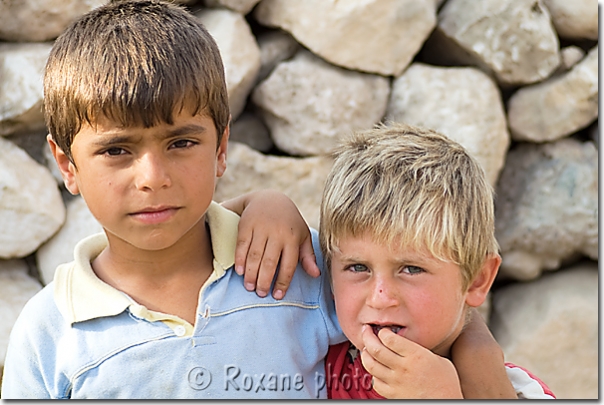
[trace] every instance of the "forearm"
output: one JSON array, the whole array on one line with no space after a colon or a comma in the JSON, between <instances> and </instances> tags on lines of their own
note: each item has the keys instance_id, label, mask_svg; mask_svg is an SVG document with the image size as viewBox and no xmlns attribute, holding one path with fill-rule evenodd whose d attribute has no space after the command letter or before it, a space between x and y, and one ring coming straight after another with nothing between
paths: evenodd
<instances>
[{"instance_id":1,"label":"forearm","mask_svg":"<svg viewBox=\"0 0 604 405\"><path fill-rule=\"evenodd\" d=\"M262 189L248 192L224 201L220 203L223 207L241 216L246 208L254 201L258 205L265 207L269 206L279 210L284 210L289 207L289 203L285 203L291 201L284 193L270 189ZM296 213L298 212L296 208Z\"/></svg>"},{"instance_id":2,"label":"forearm","mask_svg":"<svg viewBox=\"0 0 604 405\"><path fill-rule=\"evenodd\" d=\"M220 203L223 207L241 216L245 208L249 203L251 196L256 192L248 192L250 193L243 194L239 196L226 200Z\"/></svg>"}]
</instances>

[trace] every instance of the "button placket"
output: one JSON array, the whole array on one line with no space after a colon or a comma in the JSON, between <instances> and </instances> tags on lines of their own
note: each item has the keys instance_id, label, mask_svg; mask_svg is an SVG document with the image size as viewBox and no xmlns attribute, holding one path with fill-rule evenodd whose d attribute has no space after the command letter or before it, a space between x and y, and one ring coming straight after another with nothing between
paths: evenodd
<instances>
[{"instance_id":1,"label":"button placket","mask_svg":"<svg viewBox=\"0 0 604 405\"><path fill-rule=\"evenodd\" d=\"M200 333L204 330L208 323L210 318L210 305L206 304L203 311L198 314L197 324L195 328L196 330L196 334Z\"/></svg>"}]
</instances>

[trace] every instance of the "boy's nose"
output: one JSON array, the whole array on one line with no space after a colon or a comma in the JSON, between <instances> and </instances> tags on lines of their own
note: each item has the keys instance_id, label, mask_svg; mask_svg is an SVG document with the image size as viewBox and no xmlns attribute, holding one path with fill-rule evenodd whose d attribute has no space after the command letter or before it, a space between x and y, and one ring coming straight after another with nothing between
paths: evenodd
<instances>
[{"instance_id":1,"label":"boy's nose","mask_svg":"<svg viewBox=\"0 0 604 405\"><path fill-rule=\"evenodd\" d=\"M152 153L146 153L139 158L136 164L136 171L135 184L137 189L145 191L156 191L160 189L169 187L171 184L171 180L166 165L167 163L161 158Z\"/></svg>"},{"instance_id":2,"label":"boy's nose","mask_svg":"<svg viewBox=\"0 0 604 405\"><path fill-rule=\"evenodd\" d=\"M397 291L391 280L379 278L380 279L375 279L371 286L371 290L367 298L367 304L376 309L382 309L394 306L398 306L400 304Z\"/></svg>"}]
</instances>

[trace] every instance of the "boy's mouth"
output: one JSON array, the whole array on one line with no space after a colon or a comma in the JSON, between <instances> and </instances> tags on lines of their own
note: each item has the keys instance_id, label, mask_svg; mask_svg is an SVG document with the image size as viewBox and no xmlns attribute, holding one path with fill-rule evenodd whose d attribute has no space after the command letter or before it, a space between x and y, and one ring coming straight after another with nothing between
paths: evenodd
<instances>
[{"instance_id":1,"label":"boy's mouth","mask_svg":"<svg viewBox=\"0 0 604 405\"><path fill-rule=\"evenodd\" d=\"M179 209L179 207L160 206L156 207L148 207L135 212L129 214L130 217L134 218L139 221L146 224L157 224L165 222L172 218L176 213Z\"/></svg>"},{"instance_id":2,"label":"boy's mouth","mask_svg":"<svg viewBox=\"0 0 604 405\"><path fill-rule=\"evenodd\" d=\"M390 329L393 333L398 334L399 331L405 327L398 325L391 324L393 325L385 325L369 324L370 325L375 335L377 336L379 331L384 328L386 328Z\"/></svg>"}]
</instances>

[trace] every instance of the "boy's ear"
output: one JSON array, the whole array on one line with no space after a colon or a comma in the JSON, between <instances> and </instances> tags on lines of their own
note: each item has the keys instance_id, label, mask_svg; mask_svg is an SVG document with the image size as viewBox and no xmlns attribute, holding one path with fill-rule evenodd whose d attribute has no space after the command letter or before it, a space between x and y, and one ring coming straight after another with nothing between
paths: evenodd
<instances>
[{"instance_id":1,"label":"boy's ear","mask_svg":"<svg viewBox=\"0 0 604 405\"><path fill-rule=\"evenodd\" d=\"M230 118L229 120L229 125L227 125L223 133L221 141L218 146L217 155L217 166L216 173L217 177L222 177L222 176L226 170L228 143L230 132Z\"/></svg>"},{"instance_id":2,"label":"boy's ear","mask_svg":"<svg viewBox=\"0 0 604 405\"><path fill-rule=\"evenodd\" d=\"M472 307L478 307L484 302L497 274L502 260L499 254L492 254L487 257L483 264L479 273L469 287L466 296L466 304Z\"/></svg>"},{"instance_id":3,"label":"boy's ear","mask_svg":"<svg viewBox=\"0 0 604 405\"><path fill-rule=\"evenodd\" d=\"M73 195L79 194L79 188L76 181L75 176L76 170L75 165L71 162L67 156L63 151L56 143L52 138L51 134L47 135L47 140L48 144L63 178L65 186L69 192Z\"/></svg>"}]
</instances>

